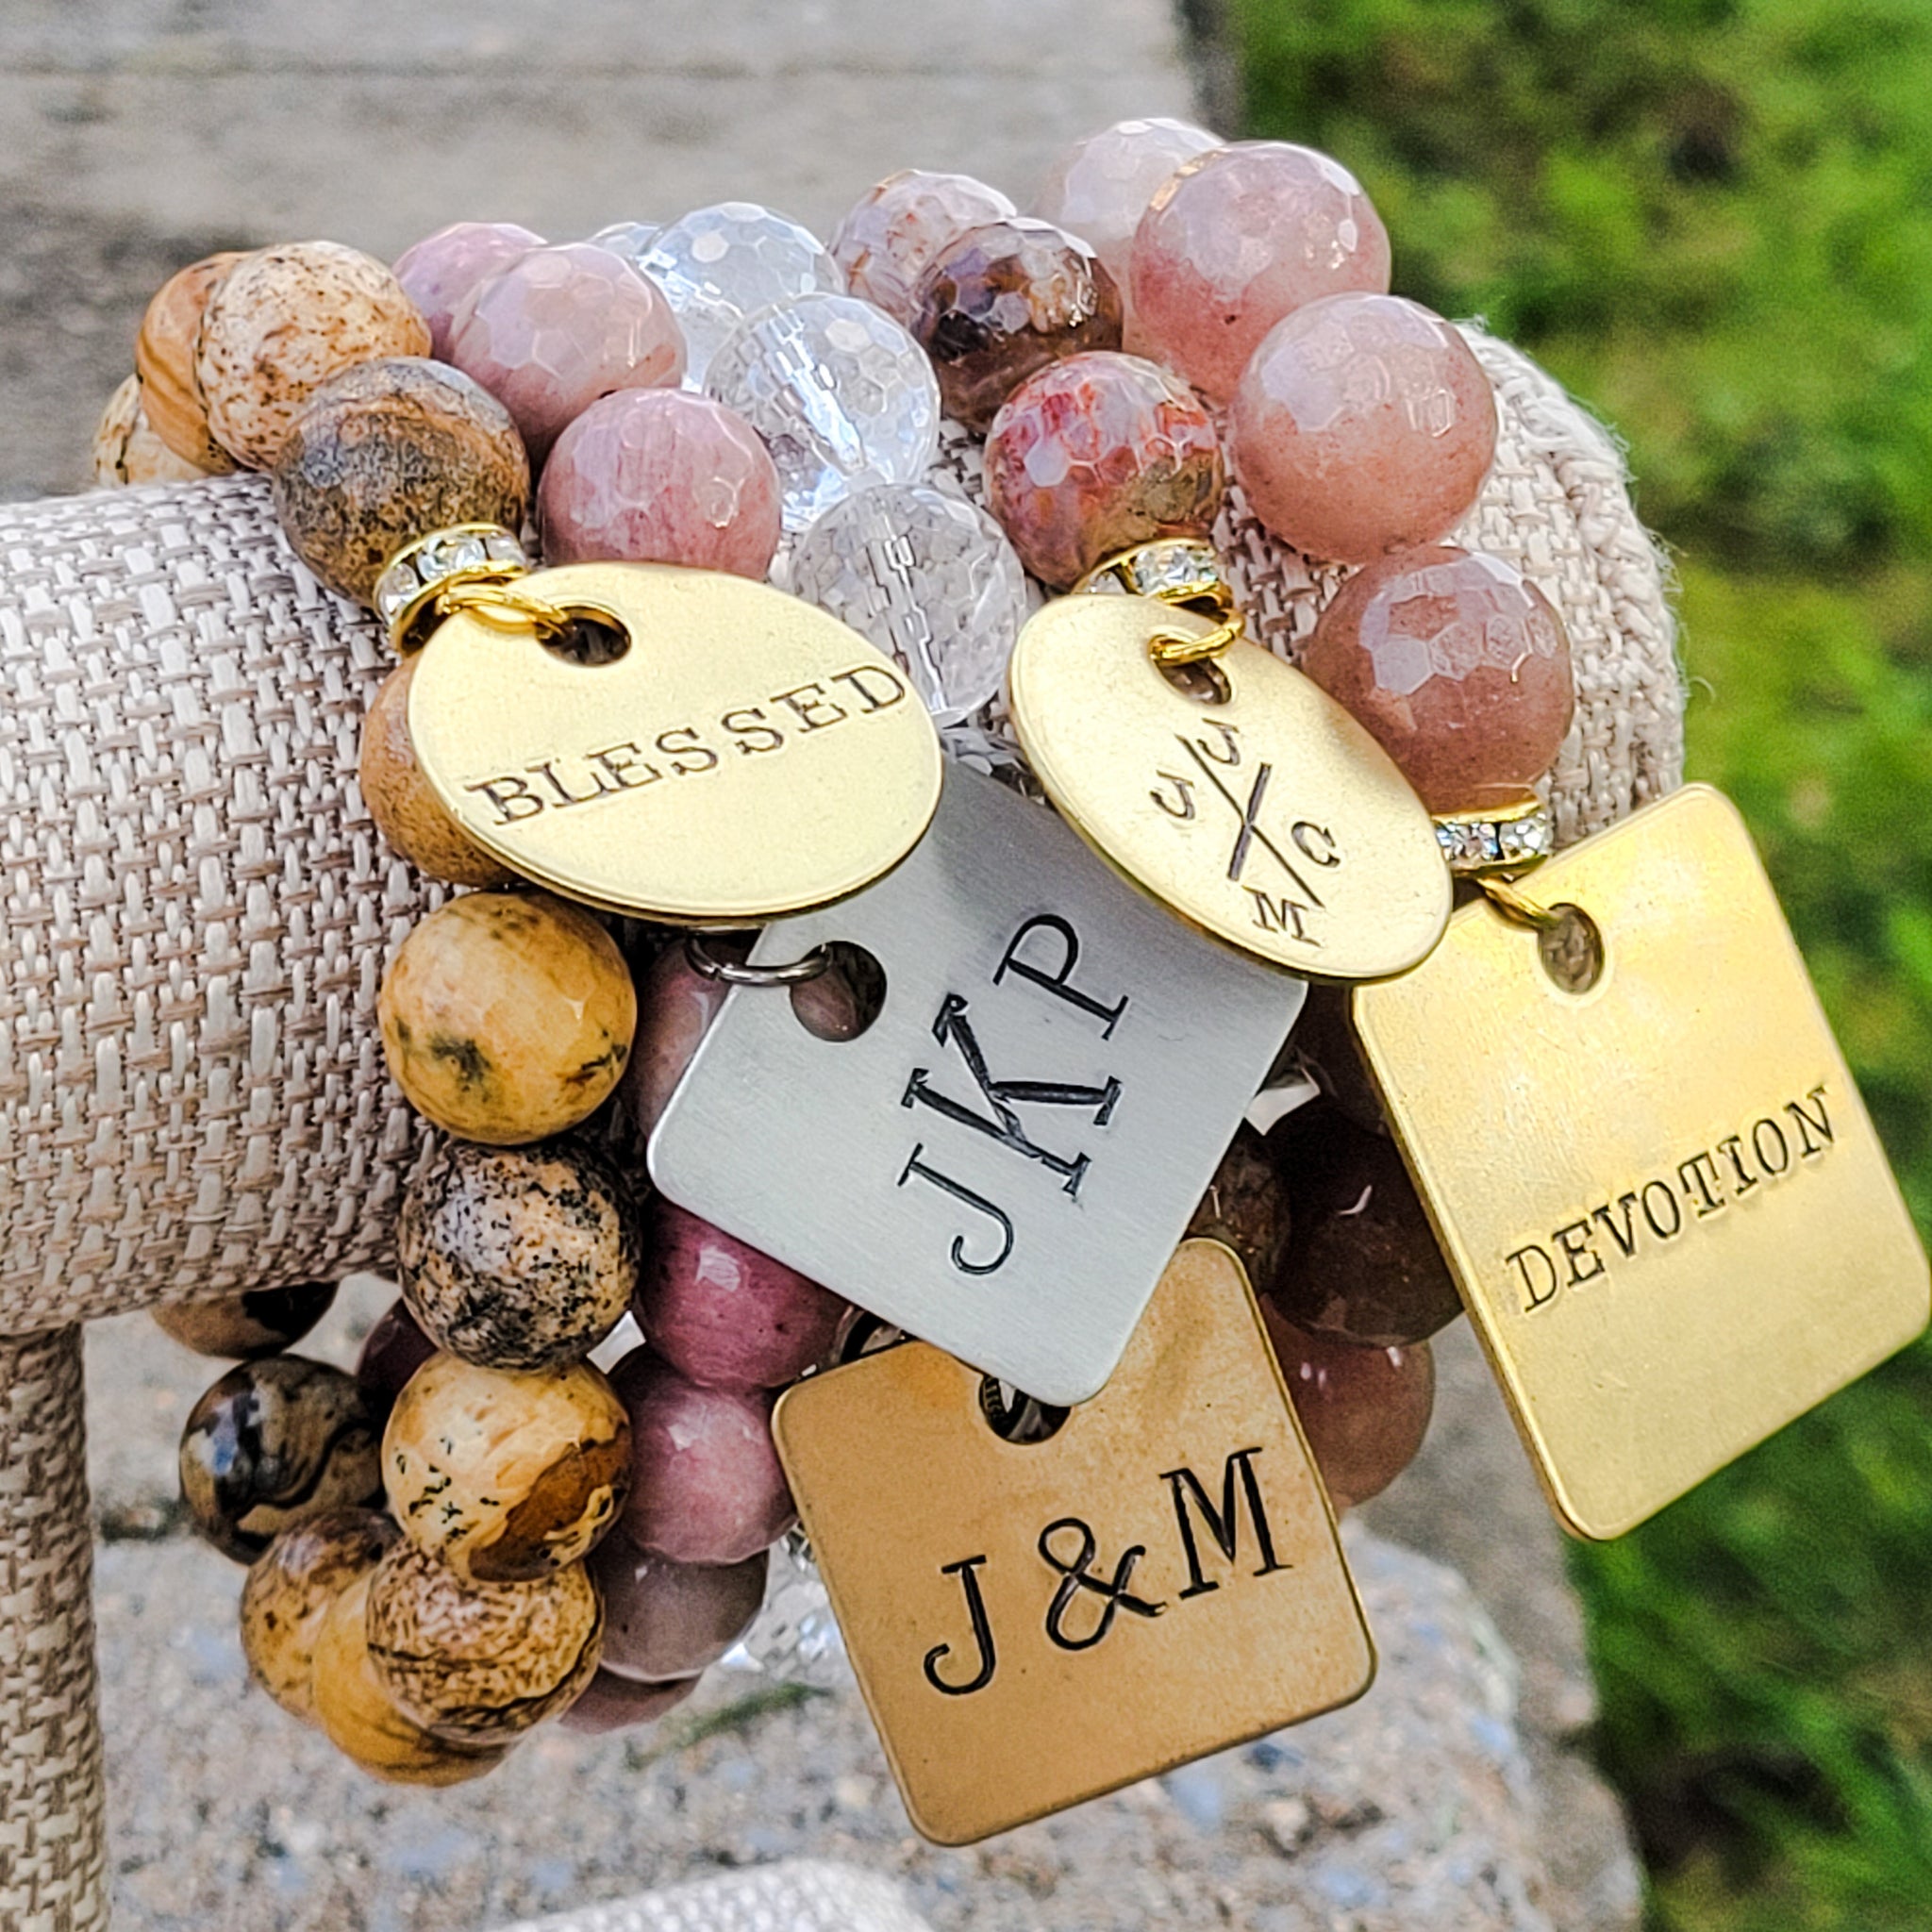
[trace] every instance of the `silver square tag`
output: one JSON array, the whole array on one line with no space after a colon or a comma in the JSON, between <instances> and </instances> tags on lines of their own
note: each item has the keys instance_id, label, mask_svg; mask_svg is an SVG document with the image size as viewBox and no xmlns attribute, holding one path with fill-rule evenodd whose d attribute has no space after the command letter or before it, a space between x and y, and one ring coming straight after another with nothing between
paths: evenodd
<instances>
[{"instance_id":1,"label":"silver square tag","mask_svg":"<svg viewBox=\"0 0 1932 1932\"><path fill-rule=\"evenodd\" d=\"M1220 1159L1306 997L1304 983L1203 940L1114 876L1058 817L970 768L949 763L938 814L921 845L887 878L837 907L767 926L753 961L786 961L836 939L866 948L886 975L884 1008L859 1038L834 1043L808 1032L781 990L736 987L708 1031L649 1142L650 1173L666 1196L912 1334L1043 1401L1065 1406L1092 1397L1108 1380Z\"/></svg>"}]
</instances>

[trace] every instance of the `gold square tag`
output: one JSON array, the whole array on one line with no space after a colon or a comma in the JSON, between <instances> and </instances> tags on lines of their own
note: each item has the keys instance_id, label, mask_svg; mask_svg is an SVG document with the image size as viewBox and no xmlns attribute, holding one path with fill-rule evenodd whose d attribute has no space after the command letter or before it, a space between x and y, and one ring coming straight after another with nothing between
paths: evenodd
<instances>
[{"instance_id":1,"label":"gold square tag","mask_svg":"<svg viewBox=\"0 0 1932 1932\"><path fill-rule=\"evenodd\" d=\"M981 1374L925 1343L908 1343L796 1385L778 1403L774 1432L865 1697L913 1824L937 1843L965 1844L1353 1700L1373 1679L1374 1656L1324 1493L1289 1401L1240 1262L1221 1244L1194 1239L1178 1247L1112 1379L1044 1441L1010 1442L994 1432L981 1405Z\"/></svg>"},{"instance_id":2,"label":"gold square tag","mask_svg":"<svg viewBox=\"0 0 1932 1932\"><path fill-rule=\"evenodd\" d=\"M1585 992L1565 991L1542 966L1539 935L1481 902L1459 910L1432 958L1403 978L1357 989L1355 1021L1397 1137L1553 1506L1570 1529L1591 1539L1617 1537L1907 1342L1928 1319L1927 1259L1742 821L1722 793L1692 785L1546 863L1532 877L1536 902L1581 908L1602 935L1602 973Z\"/></svg>"}]
</instances>

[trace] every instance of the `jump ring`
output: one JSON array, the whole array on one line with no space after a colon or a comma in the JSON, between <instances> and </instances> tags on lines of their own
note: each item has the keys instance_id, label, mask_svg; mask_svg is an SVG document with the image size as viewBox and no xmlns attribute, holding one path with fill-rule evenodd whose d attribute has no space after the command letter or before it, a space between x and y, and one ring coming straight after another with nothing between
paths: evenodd
<instances>
[{"instance_id":1,"label":"jump ring","mask_svg":"<svg viewBox=\"0 0 1932 1932\"><path fill-rule=\"evenodd\" d=\"M809 982L823 975L832 963L829 949L823 942L796 960L770 965L741 963L720 958L706 943L703 934L691 933L684 941L686 958L692 970L707 979L730 985L756 987L789 987Z\"/></svg>"},{"instance_id":2,"label":"jump ring","mask_svg":"<svg viewBox=\"0 0 1932 1932\"><path fill-rule=\"evenodd\" d=\"M454 584L440 594L437 608L446 617L462 612L501 629L534 629L541 635L558 635L569 630L573 621L569 611L512 586L485 581Z\"/></svg>"},{"instance_id":3,"label":"jump ring","mask_svg":"<svg viewBox=\"0 0 1932 1932\"><path fill-rule=\"evenodd\" d=\"M1148 640L1149 654L1155 664L1165 667L1179 667L1220 658L1243 633L1239 616L1220 624L1207 633L1197 636L1163 629L1157 629Z\"/></svg>"},{"instance_id":4,"label":"jump ring","mask_svg":"<svg viewBox=\"0 0 1932 1932\"><path fill-rule=\"evenodd\" d=\"M1474 881L1478 888L1503 916L1540 932L1555 932L1564 927L1566 921L1562 914L1552 910L1526 896L1507 881L1499 877L1478 876Z\"/></svg>"}]
</instances>

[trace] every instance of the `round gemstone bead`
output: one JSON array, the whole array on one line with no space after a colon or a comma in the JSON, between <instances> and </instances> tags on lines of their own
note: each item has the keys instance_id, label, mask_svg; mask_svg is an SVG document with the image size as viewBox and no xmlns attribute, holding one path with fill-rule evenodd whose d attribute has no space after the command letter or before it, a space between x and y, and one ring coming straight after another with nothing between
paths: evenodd
<instances>
[{"instance_id":1,"label":"round gemstone bead","mask_svg":"<svg viewBox=\"0 0 1932 1932\"><path fill-rule=\"evenodd\" d=\"M946 414L974 432L984 433L1003 402L1027 377L1056 359L1091 350L1120 349L1124 311L1118 287L1087 243L1050 224L1025 217L1014 217L972 228L936 254L919 281L914 333L933 358Z\"/></svg>"},{"instance_id":2,"label":"round gemstone bead","mask_svg":"<svg viewBox=\"0 0 1932 1932\"><path fill-rule=\"evenodd\" d=\"M677 318L659 289L608 249L578 242L527 251L478 288L452 327L449 359L499 399L513 416L534 464L541 463L564 427L599 397L614 390L678 385L686 369L686 344Z\"/></svg>"},{"instance_id":3,"label":"round gemstone bead","mask_svg":"<svg viewBox=\"0 0 1932 1932\"><path fill-rule=\"evenodd\" d=\"M902 169L867 191L841 220L831 242L831 253L847 276L851 292L871 301L908 328L915 318L918 280L935 256L969 228L1016 215L1015 206L1006 194L969 175Z\"/></svg>"},{"instance_id":4,"label":"round gemstone bead","mask_svg":"<svg viewBox=\"0 0 1932 1932\"><path fill-rule=\"evenodd\" d=\"M156 1324L175 1341L200 1355L236 1360L255 1359L285 1351L315 1326L333 1303L338 1289L333 1282L314 1282L243 1293L224 1299L161 1306L152 1310Z\"/></svg>"},{"instance_id":5,"label":"round gemstone bead","mask_svg":"<svg viewBox=\"0 0 1932 1932\"><path fill-rule=\"evenodd\" d=\"M513 223L459 222L445 226L412 245L392 264L392 272L431 329L431 356L447 361L454 320L475 290L529 250L545 245L542 236Z\"/></svg>"},{"instance_id":6,"label":"round gemstone bead","mask_svg":"<svg viewBox=\"0 0 1932 1932\"><path fill-rule=\"evenodd\" d=\"M639 266L642 256L662 230L663 225L658 222L620 221L606 225L588 238L592 244L606 248L635 267Z\"/></svg>"},{"instance_id":7,"label":"round gemstone bead","mask_svg":"<svg viewBox=\"0 0 1932 1932\"><path fill-rule=\"evenodd\" d=\"M606 559L659 562L730 573L762 581L781 536L780 477L762 441L743 418L708 398L678 391L622 391L594 403L562 432L544 469L538 506L547 559L556 564Z\"/></svg>"},{"instance_id":8,"label":"round gemstone bead","mask_svg":"<svg viewBox=\"0 0 1932 1932\"><path fill-rule=\"evenodd\" d=\"M789 559L792 591L844 622L897 660L930 710L943 722L955 722L987 703L999 690L1015 639L1027 612L1027 591L1020 558L994 520L973 504L919 484L869 488L832 507L800 540Z\"/></svg>"},{"instance_id":9,"label":"round gemstone bead","mask_svg":"<svg viewBox=\"0 0 1932 1932\"><path fill-rule=\"evenodd\" d=\"M689 374L692 385L702 384L717 350L742 320L771 306L813 293L844 293L846 281L836 261L810 230L772 209L751 203L728 202L695 209L660 229L636 265L661 288L683 325L690 352Z\"/></svg>"},{"instance_id":10,"label":"round gemstone bead","mask_svg":"<svg viewBox=\"0 0 1932 1932\"><path fill-rule=\"evenodd\" d=\"M1314 300L1346 291L1386 291L1391 260L1386 229L1360 185L1341 163L1314 150L1280 142L1239 142L1200 156L1178 170L1156 192L1135 234L1130 280L1137 328L1149 353L1174 369L1215 402L1226 402L1260 341L1282 317Z\"/></svg>"},{"instance_id":11,"label":"round gemstone bead","mask_svg":"<svg viewBox=\"0 0 1932 1932\"><path fill-rule=\"evenodd\" d=\"M600 1667L579 1696L557 1720L561 1729L584 1735L599 1736L654 1722L689 1697L698 1682L696 1677L662 1683L635 1681Z\"/></svg>"},{"instance_id":12,"label":"round gemstone bead","mask_svg":"<svg viewBox=\"0 0 1932 1932\"><path fill-rule=\"evenodd\" d=\"M1504 559L1441 545L1401 552L1367 566L1349 580L1323 614L1304 654L1302 670L1347 708L1387 750L1430 810L1446 814L1520 801L1550 765L1569 730L1575 702L1571 652L1561 619L1544 595Z\"/></svg>"},{"instance_id":13,"label":"round gemstone bead","mask_svg":"<svg viewBox=\"0 0 1932 1932\"><path fill-rule=\"evenodd\" d=\"M1229 457L1257 515L1276 536L1315 558L1360 564L1398 547L1440 539L1470 509L1489 472L1498 423L1491 383L1460 334L1440 316L1406 299L1385 295L1339 295L1309 304L1282 320L1257 349L1237 387L1228 419Z\"/></svg>"},{"instance_id":14,"label":"round gemstone bead","mask_svg":"<svg viewBox=\"0 0 1932 1932\"><path fill-rule=\"evenodd\" d=\"M725 1654L747 1631L763 1604L769 1559L764 1550L733 1565L688 1565L638 1548L621 1529L600 1545L588 1563L607 1610L602 1668L628 1679L659 1682L691 1677Z\"/></svg>"},{"instance_id":15,"label":"round gemstone bead","mask_svg":"<svg viewBox=\"0 0 1932 1932\"><path fill-rule=\"evenodd\" d=\"M639 1016L632 1053L620 1087L620 1098L639 1130L647 1136L655 1127L699 1043L729 990L724 982L708 978L691 967L682 942L674 941L659 954L638 986Z\"/></svg>"},{"instance_id":16,"label":"round gemstone bead","mask_svg":"<svg viewBox=\"0 0 1932 1932\"><path fill-rule=\"evenodd\" d=\"M91 448L91 471L93 483L109 488L165 482L192 481L210 473L175 453L156 433L143 408L142 384L138 375L129 375L110 397L96 426Z\"/></svg>"},{"instance_id":17,"label":"round gemstone bead","mask_svg":"<svg viewBox=\"0 0 1932 1932\"><path fill-rule=\"evenodd\" d=\"M783 493L782 515L787 529L803 530L852 491L877 484L917 482L923 478L938 446L940 391L928 360L905 329L865 300L841 294L814 294L753 316L738 327L713 357L705 383L708 393L743 417L763 439L778 469Z\"/></svg>"},{"instance_id":18,"label":"round gemstone bead","mask_svg":"<svg viewBox=\"0 0 1932 1932\"><path fill-rule=\"evenodd\" d=\"M417 1370L439 1352L400 1298L375 1319L362 1343L355 1369L356 1379L366 1394L385 1415Z\"/></svg>"},{"instance_id":19,"label":"round gemstone bead","mask_svg":"<svg viewBox=\"0 0 1932 1932\"><path fill-rule=\"evenodd\" d=\"M235 461L214 439L208 425L207 406L195 372L196 351L203 316L211 296L243 256L233 251L214 254L175 273L156 294L144 313L137 340L135 356L142 412L155 438L176 458L201 474L232 472ZM128 481L175 480L157 472L154 475L123 478Z\"/></svg>"},{"instance_id":20,"label":"round gemstone bead","mask_svg":"<svg viewBox=\"0 0 1932 1932\"><path fill-rule=\"evenodd\" d=\"M1161 536L1204 535L1210 529L1224 494L1224 479L1218 438L1208 414L1184 382L1151 362L1123 354L1100 352L1068 358L1038 372L1010 395L994 419L984 451L988 501L1033 575L1064 589L1109 556Z\"/></svg>"},{"instance_id":21,"label":"round gemstone bead","mask_svg":"<svg viewBox=\"0 0 1932 1932\"><path fill-rule=\"evenodd\" d=\"M1289 1197L1263 1137L1245 1122L1237 1130L1188 1226L1187 1237L1216 1239L1236 1253L1257 1291L1266 1291L1277 1276L1291 1239L1291 1224Z\"/></svg>"},{"instance_id":22,"label":"round gemstone bead","mask_svg":"<svg viewBox=\"0 0 1932 1932\"><path fill-rule=\"evenodd\" d=\"M282 1531L248 1572L240 1602L241 1644L252 1676L287 1710L305 1721L314 1720L314 1653L324 1621L335 1597L373 1570L401 1534L388 1517L374 1509L343 1508L314 1517Z\"/></svg>"}]
</instances>

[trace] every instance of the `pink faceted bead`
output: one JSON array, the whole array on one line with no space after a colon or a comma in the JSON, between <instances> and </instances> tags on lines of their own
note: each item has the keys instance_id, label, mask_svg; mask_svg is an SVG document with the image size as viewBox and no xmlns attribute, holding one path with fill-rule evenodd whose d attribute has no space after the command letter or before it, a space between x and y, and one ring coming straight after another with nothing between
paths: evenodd
<instances>
[{"instance_id":1,"label":"pink faceted bead","mask_svg":"<svg viewBox=\"0 0 1932 1932\"><path fill-rule=\"evenodd\" d=\"M1493 458L1497 424L1493 387L1460 333L1433 312L1403 298L1385 295L1338 295L1302 308L1275 325L1241 375L1228 418L1229 458L1257 516L1276 535L1313 558L1361 563L1398 547L1430 541L1446 534L1474 503Z\"/></svg>"},{"instance_id":2,"label":"pink faceted bead","mask_svg":"<svg viewBox=\"0 0 1932 1932\"><path fill-rule=\"evenodd\" d=\"M970 175L902 169L866 192L841 220L830 243L830 253L846 274L851 293L866 298L909 329L917 310L915 289L924 270L939 253L968 229L1016 214L1015 204L1005 194Z\"/></svg>"},{"instance_id":3,"label":"pink faceted bead","mask_svg":"<svg viewBox=\"0 0 1932 1932\"><path fill-rule=\"evenodd\" d=\"M603 1669L626 1678L657 1682L691 1677L725 1654L746 1632L763 1605L769 1557L762 1551L735 1565L698 1565L676 1562L658 1554L640 1550L621 1529L608 1536L587 1560L605 1607L605 1630L600 1660Z\"/></svg>"},{"instance_id":4,"label":"pink faceted bead","mask_svg":"<svg viewBox=\"0 0 1932 1932\"><path fill-rule=\"evenodd\" d=\"M1008 397L992 423L984 452L988 502L1030 572L1053 587L1067 587L1106 558L1162 535L1204 535L1211 526L1224 492L1223 467L1215 425L1187 385L1149 361L1116 352L1094 352L1065 358L1037 373Z\"/></svg>"},{"instance_id":5,"label":"pink faceted bead","mask_svg":"<svg viewBox=\"0 0 1932 1932\"><path fill-rule=\"evenodd\" d=\"M741 1390L784 1387L827 1356L848 1305L789 1267L666 1200L657 1202L647 1255L633 1302L634 1313L651 1347L688 1378L708 1387Z\"/></svg>"},{"instance_id":6,"label":"pink faceted bead","mask_svg":"<svg viewBox=\"0 0 1932 1932\"><path fill-rule=\"evenodd\" d=\"M686 1700L696 1687L696 1676L675 1681L644 1683L627 1678L600 1667L577 1698L557 1720L561 1729L583 1735L603 1735L653 1722Z\"/></svg>"},{"instance_id":7,"label":"pink faceted bead","mask_svg":"<svg viewBox=\"0 0 1932 1932\"><path fill-rule=\"evenodd\" d=\"M676 387L684 375L686 353L682 330L663 293L625 261L593 243L578 242L542 247L526 253L480 286L453 324L448 359L498 398L512 414L534 464L540 462L565 426L601 395L621 388Z\"/></svg>"},{"instance_id":8,"label":"pink faceted bead","mask_svg":"<svg viewBox=\"0 0 1932 1932\"><path fill-rule=\"evenodd\" d=\"M797 1516L770 1432L772 1398L767 1392L702 1389L645 1349L638 1349L618 1362L609 1378L632 1420L632 1477L622 1523L634 1544L688 1564L736 1564L767 1548L792 1525Z\"/></svg>"},{"instance_id":9,"label":"pink faceted bead","mask_svg":"<svg viewBox=\"0 0 1932 1932\"><path fill-rule=\"evenodd\" d=\"M1554 759L1570 727L1575 701L1571 650L1561 618L1542 593L1506 560L1445 546L1427 546L1381 558L1352 576L1324 612L1303 656L1302 670L1354 715L1388 752L1433 812L1480 811L1522 800Z\"/></svg>"},{"instance_id":10,"label":"pink faceted bead","mask_svg":"<svg viewBox=\"0 0 1932 1932\"><path fill-rule=\"evenodd\" d=\"M1387 291L1391 261L1387 232L1358 181L1337 161L1313 150L1283 142L1254 142L1216 149L1187 163L1158 190L1137 230L1131 252L1130 291L1138 334L1150 354L1173 367L1217 403L1228 399L1260 340L1283 316L1311 301L1344 291Z\"/></svg>"},{"instance_id":11,"label":"pink faceted bead","mask_svg":"<svg viewBox=\"0 0 1932 1932\"><path fill-rule=\"evenodd\" d=\"M394 263L391 270L430 327L432 341L430 353L435 359L448 361L453 322L459 308L479 286L529 250L544 245L542 237L515 224L461 222L443 227L411 246Z\"/></svg>"},{"instance_id":12,"label":"pink faceted bead","mask_svg":"<svg viewBox=\"0 0 1932 1932\"><path fill-rule=\"evenodd\" d=\"M655 1127L699 1043L729 990L724 983L701 975L689 963L683 944L675 941L660 954L638 983L638 1017L631 1054L619 1087L620 1099L640 1130L648 1135Z\"/></svg>"},{"instance_id":13,"label":"pink faceted bead","mask_svg":"<svg viewBox=\"0 0 1932 1932\"><path fill-rule=\"evenodd\" d=\"M542 474L538 505L546 558L553 563L601 560L658 561L764 579L782 532L779 473L760 438L739 414L710 399L675 390L627 389L596 400L572 422L556 442Z\"/></svg>"}]
</instances>

